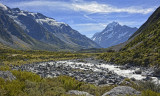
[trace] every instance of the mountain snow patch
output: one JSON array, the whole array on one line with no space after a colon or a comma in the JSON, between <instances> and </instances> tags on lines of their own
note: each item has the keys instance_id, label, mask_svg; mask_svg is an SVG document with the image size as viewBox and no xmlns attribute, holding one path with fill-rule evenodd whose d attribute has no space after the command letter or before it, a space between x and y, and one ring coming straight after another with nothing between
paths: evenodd
<instances>
[{"instance_id":1,"label":"mountain snow patch","mask_svg":"<svg viewBox=\"0 0 160 96\"><path fill-rule=\"evenodd\" d=\"M25 13L24 14L22 10L19 14L18 12L18 15L22 15L27 16Z\"/></svg>"},{"instance_id":2,"label":"mountain snow patch","mask_svg":"<svg viewBox=\"0 0 160 96\"><path fill-rule=\"evenodd\" d=\"M4 5L1 3L0 4L0 9L4 10L5 11L9 9Z\"/></svg>"},{"instance_id":3,"label":"mountain snow patch","mask_svg":"<svg viewBox=\"0 0 160 96\"><path fill-rule=\"evenodd\" d=\"M66 26L66 24L62 22L58 22L55 20L50 18L46 18L44 19L36 19L37 22L43 25L43 23L47 23L49 25L56 26L60 27L60 25L65 24Z\"/></svg>"},{"instance_id":4,"label":"mountain snow patch","mask_svg":"<svg viewBox=\"0 0 160 96\"><path fill-rule=\"evenodd\" d=\"M35 17L36 13L27 13L29 14L35 18L36 16Z\"/></svg>"}]
</instances>

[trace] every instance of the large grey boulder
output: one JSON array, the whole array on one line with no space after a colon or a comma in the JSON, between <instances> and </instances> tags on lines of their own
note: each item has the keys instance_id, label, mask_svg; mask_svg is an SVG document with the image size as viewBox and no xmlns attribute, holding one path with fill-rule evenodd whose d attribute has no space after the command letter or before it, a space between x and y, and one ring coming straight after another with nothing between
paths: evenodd
<instances>
[{"instance_id":1,"label":"large grey boulder","mask_svg":"<svg viewBox=\"0 0 160 96\"><path fill-rule=\"evenodd\" d=\"M141 74L142 72L140 68L136 68L135 71L136 74Z\"/></svg>"},{"instance_id":2,"label":"large grey boulder","mask_svg":"<svg viewBox=\"0 0 160 96\"><path fill-rule=\"evenodd\" d=\"M114 88L108 92L105 93L101 96L120 96L118 95L123 96L124 96L128 94L129 95L140 95L140 92L130 87L126 86L119 86Z\"/></svg>"},{"instance_id":3,"label":"large grey boulder","mask_svg":"<svg viewBox=\"0 0 160 96\"><path fill-rule=\"evenodd\" d=\"M0 71L0 78L2 78L6 80L10 80L11 81L16 79L16 77L9 71Z\"/></svg>"},{"instance_id":4,"label":"large grey boulder","mask_svg":"<svg viewBox=\"0 0 160 96\"><path fill-rule=\"evenodd\" d=\"M82 91L75 90L71 90L66 93L72 95L76 95L89 96L94 96L86 92Z\"/></svg>"}]
</instances>

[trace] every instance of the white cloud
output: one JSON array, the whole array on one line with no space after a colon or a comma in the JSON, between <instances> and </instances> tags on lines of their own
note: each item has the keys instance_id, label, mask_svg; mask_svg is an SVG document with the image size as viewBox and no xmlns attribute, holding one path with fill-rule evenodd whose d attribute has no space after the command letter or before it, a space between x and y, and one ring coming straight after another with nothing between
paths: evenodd
<instances>
[{"instance_id":1,"label":"white cloud","mask_svg":"<svg viewBox=\"0 0 160 96\"><path fill-rule=\"evenodd\" d=\"M49 10L47 9L52 10L59 10L59 9L63 10L72 9L69 3L64 2L60 1L45 1L41 0L43 1L28 1L20 2L12 3L14 2L6 4L13 8L14 7L18 7L22 8L26 7L33 8L37 8L35 9L40 8L38 9L42 8L46 10Z\"/></svg>"},{"instance_id":2,"label":"white cloud","mask_svg":"<svg viewBox=\"0 0 160 96\"><path fill-rule=\"evenodd\" d=\"M100 4L96 2L92 2L90 3L81 3L77 4L79 3L72 4L72 5L74 9L74 10L78 11L82 11L94 13L110 13L114 12L118 13L122 12L133 13L137 13L146 14L154 11L155 8L141 8L136 6L123 8L120 8L106 4Z\"/></svg>"},{"instance_id":3,"label":"white cloud","mask_svg":"<svg viewBox=\"0 0 160 96\"><path fill-rule=\"evenodd\" d=\"M95 2L86 2L82 0L71 0L71 2L57 1L45 1L41 0L43 1L32 1L18 2L13 4L13 1L11 5L10 3L10 6L15 7L42 7L46 8L48 7L53 10L61 9L64 10L68 9L70 10L86 12L93 13L114 13L112 12L120 13L120 12L135 13L146 14L154 11L155 8L143 8L135 6L122 8L118 8L118 7L107 4L102 4ZM55 9L56 8L58 9Z\"/></svg>"}]
</instances>

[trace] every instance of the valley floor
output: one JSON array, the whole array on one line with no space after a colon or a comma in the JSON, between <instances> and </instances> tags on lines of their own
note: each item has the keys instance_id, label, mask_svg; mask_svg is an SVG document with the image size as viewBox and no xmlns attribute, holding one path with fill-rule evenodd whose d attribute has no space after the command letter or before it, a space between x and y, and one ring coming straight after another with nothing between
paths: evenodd
<instances>
[{"instance_id":1,"label":"valley floor","mask_svg":"<svg viewBox=\"0 0 160 96\"><path fill-rule=\"evenodd\" d=\"M1 50L0 60L1 58L0 75L1 79L0 80L0 96L23 96L21 95L28 96L65 96L76 95L99 96L104 96L110 94L109 96L115 96L115 94L122 95L126 94L133 95L133 94L137 95L146 96L160 96L159 91L160 90L159 79L155 73L154 68L136 67L129 65L120 66L113 64L108 63L102 60L95 59L94 57L98 56L98 53L81 53L59 52L35 51L28 51L6 50ZM114 90L118 90L122 93L118 93ZM128 90L130 91L125 91Z\"/></svg>"}]
</instances>

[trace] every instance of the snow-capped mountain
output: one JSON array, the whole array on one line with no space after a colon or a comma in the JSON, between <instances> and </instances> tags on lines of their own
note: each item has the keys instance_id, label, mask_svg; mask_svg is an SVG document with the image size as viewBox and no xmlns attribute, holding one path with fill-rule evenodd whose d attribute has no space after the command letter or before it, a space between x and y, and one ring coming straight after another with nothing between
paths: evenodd
<instances>
[{"instance_id":1,"label":"snow-capped mountain","mask_svg":"<svg viewBox=\"0 0 160 96\"><path fill-rule=\"evenodd\" d=\"M26 34L39 41L45 43L49 45L51 45L60 49L73 49L92 48L96 48L100 46L85 36L81 34L77 31L71 28L69 25L62 22L58 22L54 19L43 15L44 14L39 13L35 13L22 10L21 10L18 8L14 8L12 9L2 4L0 4L0 9L3 10L6 15L10 18L18 25L24 30L25 34Z\"/></svg>"},{"instance_id":2,"label":"snow-capped mountain","mask_svg":"<svg viewBox=\"0 0 160 96\"><path fill-rule=\"evenodd\" d=\"M91 39L97 43L101 46L105 48L113 46L121 43L127 41L132 34L137 31L137 28L132 28L125 25L121 26L123 25L121 25L117 22L113 22L109 24L108 24L106 28L101 32L96 33Z\"/></svg>"}]
</instances>

